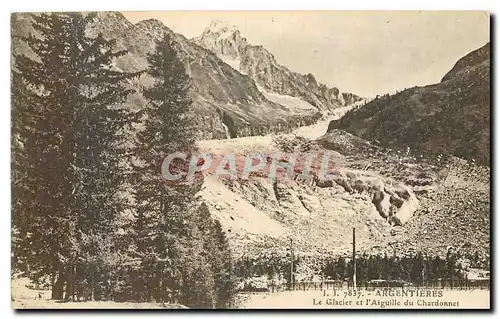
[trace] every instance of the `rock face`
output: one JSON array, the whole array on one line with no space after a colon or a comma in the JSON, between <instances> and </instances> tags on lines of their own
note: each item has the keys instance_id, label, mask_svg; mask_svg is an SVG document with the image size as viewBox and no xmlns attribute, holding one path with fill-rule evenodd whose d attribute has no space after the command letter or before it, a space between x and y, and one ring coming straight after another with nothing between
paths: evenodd
<instances>
[{"instance_id":1,"label":"rock face","mask_svg":"<svg viewBox=\"0 0 500 319\"><path fill-rule=\"evenodd\" d=\"M343 169L335 179L329 182L311 179L306 181L292 180L282 180L274 181L264 176L256 176L244 181L240 180L230 181L211 176L206 176L202 197L212 213L219 220L226 231L232 244L248 253L254 245L262 245L267 248L271 248L275 245L281 248L291 233L297 240L297 250L304 252L311 252L320 249L322 245L329 246L329 251L337 251L349 247L350 236L345 232L355 226L359 231L360 245L369 247L384 240L384 236L388 235L393 227L406 225L419 207L419 202L409 188L377 174Z\"/></svg>"},{"instance_id":2,"label":"rock face","mask_svg":"<svg viewBox=\"0 0 500 319\"><path fill-rule=\"evenodd\" d=\"M383 193L372 193L371 203L377 210L379 217L393 214L384 221L393 225L387 238L389 247L381 240L368 250L374 253L421 251L446 256L448 246L458 246L473 254L478 251L487 255L490 248L490 167L478 165L452 155L434 154L421 154L409 150L391 149L382 147L339 129L334 129L319 138L316 142L326 149L337 152L345 156L344 167L348 170L368 175L383 176L380 180L384 183ZM378 186L377 191L383 188Z\"/></svg>"},{"instance_id":3,"label":"rock face","mask_svg":"<svg viewBox=\"0 0 500 319\"><path fill-rule=\"evenodd\" d=\"M297 176L305 171L297 159L292 178L270 178L265 167L260 173L255 172L247 179L238 178L231 180L222 178L209 174L205 177L202 195L210 210L221 223L235 248L234 252L250 255L264 251L280 251L287 245L289 234L295 237L297 250L304 254L316 253L327 250L331 252L342 253L351 246L349 233L352 227L356 227L360 248L366 249L376 245L385 245L394 227L407 227L421 205L410 186L374 171L347 167L346 156L340 152L328 150L333 170L328 178L322 178L319 172L320 162L311 163L309 176L305 179ZM315 154L317 158L322 158L326 143L301 137L296 132L273 137L265 136L241 138L224 141L200 141L200 152L212 154L222 154L235 153L237 158L246 154L269 154L277 152L293 153L299 158L304 155Z\"/></svg>"},{"instance_id":4,"label":"rock face","mask_svg":"<svg viewBox=\"0 0 500 319\"><path fill-rule=\"evenodd\" d=\"M372 203L381 217L387 220L390 224L401 226L408 222L418 208L418 201L411 189L403 184L392 181L372 172L357 170L340 170L333 176L333 182L349 193L367 194L372 199Z\"/></svg>"},{"instance_id":5,"label":"rock face","mask_svg":"<svg viewBox=\"0 0 500 319\"><path fill-rule=\"evenodd\" d=\"M361 137L371 140L377 140L384 146L399 148L409 147L421 152L440 153L449 153L467 159L473 159L480 164L489 165L490 157L490 43L470 53L458 61L454 67L445 75L440 83L423 87L415 87L396 94L379 97L356 110L350 112L341 119L330 123L329 130L342 129Z\"/></svg>"},{"instance_id":6,"label":"rock face","mask_svg":"<svg viewBox=\"0 0 500 319\"><path fill-rule=\"evenodd\" d=\"M132 24L122 14L115 12L100 12L88 31L91 36L101 33L108 39L116 39L117 48L128 50L128 54L116 60L115 68L125 71L138 71L147 68L146 56L155 49L155 41L165 34L170 35L192 81L193 117L199 132L199 139L219 139L264 134L270 132L288 132L297 127L314 123L321 117L319 110L305 102L299 104L286 98L274 97L270 100L260 91L253 80L224 62L215 54L181 35L175 33L158 20L151 19ZM137 92L130 96L125 106L130 109L139 109L146 102L141 93L141 88L151 84L151 79L145 75L133 83L128 83ZM28 14L16 14L12 21L13 34L25 35L31 32L31 20ZM23 46L17 41L13 41L13 50L30 55L29 48ZM233 48L228 43L223 52L230 54L237 52L237 48Z\"/></svg>"},{"instance_id":7,"label":"rock face","mask_svg":"<svg viewBox=\"0 0 500 319\"><path fill-rule=\"evenodd\" d=\"M326 111L342 106L349 105L361 100L359 96L349 93L342 93L336 88L330 88L323 84L318 83L312 74L305 75L293 72L278 63L273 55L262 46L250 45L237 28L220 21L213 21L200 37L194 40L200 45L210 50L237 70L250 77L261 87L266 91L300 98L321 110Z\"/></svg>"}]
</instances>

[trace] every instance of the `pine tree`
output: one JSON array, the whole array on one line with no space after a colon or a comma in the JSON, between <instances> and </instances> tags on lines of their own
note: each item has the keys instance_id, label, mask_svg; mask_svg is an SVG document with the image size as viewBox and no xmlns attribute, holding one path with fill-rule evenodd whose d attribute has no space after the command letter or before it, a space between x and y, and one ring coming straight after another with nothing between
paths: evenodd
<instances>
[{"instance_id":1,"label":"pine tree","mask_svg":"<svg viewBox=\"0 0 500 319\"><path fill-rule=\"evenodd\" d=\"M339 278L343 280L347 277L347 273L348 271L346 265L345 258L341 256L339 256L337 260L336 266L338 275L339 275Z\"/></svg>"},{"instance_id":2,"label":"pine tree","mask_svg":"<svg viewBox=\"0 0 500 319\"><path fill-rule=\"evenodd\" d=\"M113 240L109 240L113 235L116 215L123 210L122 200L116 195L123 183L123 170L120 166L121 156L124 150L120 148L123 137L123 128L127 120L127 113L119 107L131 92L122 86L125 81L136 77L141 73L125 73L112 70L113 60L127 52L114 50L115 40L106 40L100 35L92 39L85 37L85 27L93 19L93 15L85 17L77 14L71 15L72 37L82 40L77 44L73 43L69 52L75 64L73 76L77 87L75 101L75 122L73 126L73 140L76 150L73 164L76 180L73 186L74 206L78 211L77 230L77 241L84 244L75 247L87 264L93 258L88 270L82 269L88 276L87 281L90 285L91 298L102 298L110 287L106 287L110 274L109 268L116 265L107 265L108 257L114 250Z\"/></svg>"},{"instance_id":3,"label":"pine tree","mask_svg":"<svg viewBox=\"0 0 500 319\"><path fill-rule=\"evenodd\" d=\"M18 182L13 181L13 188L20 191L13 193L13 201L20 201L20 208L14 207L13 225L20 230L18 251L29 251L30 277L49 274L52 278L52 299L74 298L81 281L92 282L90 289L93 298L97 286L95 280L103 282L107 280L102 272L104 260L113 245L110 235L115 215L120 208L116 193L121 181L118 146L120 128L125 122L125 114L116 107L125 100L130 92L122 87L123 81L139 75L112 71L112 60L126 53L113 51L113 41L107 41L100 35L96 38L87 37L84 30L96 15L90 14L66 13L44 14L30 15L34 32L26 37L19 38L33 50L34 56L14 54L13 83L20 88L23 82L29 89L29 94L24 94L18 89L13 87L13 135L20 139L22 147L16 146L13 163ZM23 178L27 178L30 183L22 182Z\"/></svg>"},{"instance_id":4,"label":"pine tree","mask_svg":"<svg viewBox=\"0 0 500 319\"><path fill-rule=\"evenodd\" d=\"M231 306L235 292L235 278L232 259L229 244L227 239L218 220L213 220L206 204L202 202L195 216L196 220L194 221L198 228L203 242L203 248L202 257L209 262L214 279L214 284L212 290L215 308L227 308Z\"/></svg>"},{"instance_id":5,"label":"pine tree","mask_svg":"<svg viewBox=\"0 0 500 319\"><path fill-rule=\"evenodd\" d=\"M67 110L63 103L67 89L62 70L67 62L63 59L65 47L64 40L64 22L55 15L43 14L32 16L33 28L41 34L40 38L33 35L21 38L35 54L35 59L19 54L14 54L13 77L12 83L18 87L12 89L13 113L13 130L12 135L18 138L21 146L14 150L13 156L20 161L13 161L13 172L20 178L26 178L30 183L13 180L13 202L19 203L18 207L14 206L13 217L14 226L20 230L19 239L15 252L25 251L29 254L25 257L30 266L29 276L33 279L51 273L53 284L52 298L62 299L63 277L65 259L69 256L70 244L68 236L74 234L69 216L69 208L71 185L71 169L64 150L65 143L63 134L68 131ZM23 94L20 90L24 82L31 92L29 100L22 98Z\"/></svg>"},{"instance_id":6,"label":"pine tree","mask_svg":"<svg viewBox=\"0 0 500 319\"><path fill-rule=\"evenodd\" d=\"M134 230L136 238L132 254L140 260L143 278L137 283L138 287L145 288L147 283L155 286L147 289L156 292L154 296L144 292L144 299L156 298L162 300L176 301L180 298L181 270L181 257L188 241L190 214L195 208L200 184L166 184L161 175L161 163L166 155L176 151L191 152L195 151L195 131L189 113L192 101L189 96L189 78L173 44L169 36L165 35L156 45L156 50L148 56L149 67L147 73L155 82L151 87L144 89L143 95L148 101L140 113L143 128L137 135L134 159L134 173L131 180L131 186L136 204Z\"/></svg>"},{"instance_id":7,"label":"pine tree","mask_svg":"<svg viewBox=\"0 0 500 319\"><path fill-rule=\"evenodd\" d=\"M12 196L12 242L14 254L12 261L12 268L23 273L28 272L28 262L33 261L28 259L30 247L22 244L32 233L32 228L35 222L33 214L36 208L34 199L36 190L29 185L38 181L32 178L36 168L31 163L30 153L24 151L29 143L34 141L29 139L35 124L30 114L29 106L32 95L23 78L20 72L13 66L11 74L11 102L12 100L11 115L12 120L11 127L11 174Z\"/></svg>"},{"instance_id":8,"label":"pine tree","mask_svg":"<svg viewBox=\"0 0 500 319\"><path fill-rule=\"evenodd\" d=\"M155 81L152 86L145 89L143 93L148 102L141 112L143 128L137 135L132 188L136 204L134 230L136 237L133 254L141 260L142 278L137 278L136 287L141 288L149 286L146 290L154 292L150 295L146 292L142 293L145 300L180 302L188 306L208 308L229 306L233 297L234 289L234 278L229 247L220 225L212 219L206 205L200 203L197 194L201 186L201 179L195 179L193 183L169 183L162 179L161 166L164 156L174 152L183 152L188 155L196 151L194 123L191 119L189 89L190 81L183 64L180 60L174 43L167 34L156 43L156 50L148 56L149 68L147 73Z\"/></svg>"}]
</instances>

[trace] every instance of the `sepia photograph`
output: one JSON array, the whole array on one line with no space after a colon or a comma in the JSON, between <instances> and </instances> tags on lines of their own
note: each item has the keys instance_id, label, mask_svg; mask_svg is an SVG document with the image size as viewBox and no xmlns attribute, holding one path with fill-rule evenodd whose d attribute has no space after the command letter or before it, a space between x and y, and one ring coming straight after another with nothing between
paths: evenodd
<instances>
[{"instance_id":1,"label":"sepia photograph","mask_svg":"<svg viewBox=\"0 0 500 319\"><path fill-rule=\"evenodd\" d=\"M308 11L136 11L12 12L10 16L11 305L12 309L312 309L400 309L491 309L491 136L490 11L355 11L312 10Z\"/></svg>"}]
</instances>

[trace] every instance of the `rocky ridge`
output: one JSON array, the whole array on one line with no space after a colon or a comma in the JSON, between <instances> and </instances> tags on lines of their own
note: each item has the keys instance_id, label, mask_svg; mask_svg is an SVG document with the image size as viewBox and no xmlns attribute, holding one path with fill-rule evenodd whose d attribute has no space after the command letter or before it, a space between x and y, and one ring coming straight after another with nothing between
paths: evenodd
<instances>
[{"instance_id":1,"label":"rocky ridge","mask_svg":"<svg viewBox=\"0 0 500 319\"><path fill-rule=\"evenodd\" d=\"M489 165L490 159L490 45L489 43L458 60L454 67L445 75L440 83L421 87L416 87L405 90L394 95L386 95L373 100L364 106L350 112L342 119L330 122L329 130L341 129L363 138L377 142L387 147L404 149L408 147L422 153L450 154L470 160L483 165Z\"/></svg>"}]
</instances>

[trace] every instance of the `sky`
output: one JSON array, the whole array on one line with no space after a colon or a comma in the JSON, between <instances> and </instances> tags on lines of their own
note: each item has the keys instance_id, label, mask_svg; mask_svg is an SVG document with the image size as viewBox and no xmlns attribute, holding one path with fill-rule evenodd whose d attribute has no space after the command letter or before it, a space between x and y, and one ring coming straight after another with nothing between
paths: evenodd
<instances>
[{"instance_id":1,"label":"sky","mask_svg":"<svg viewBox=\"0 0 500 319\"><path fill-rule=\"evenodd\" d=\"M405 88L436 83L450 70L458 59L487 43L490 37L489 31L490 23L488 11L151 11L147 12L122 12L132 23L151 18L157 19L176 32L190 38L199 36L212 20L222 20L237 27L250 44L262 45L273 54L278 62L293 71L301 73L312 73L318 81L327 85L337 87L343 92L350 92L366 97L372 97L378 94L392 93Z\"/></svg>"}]
</instances>

